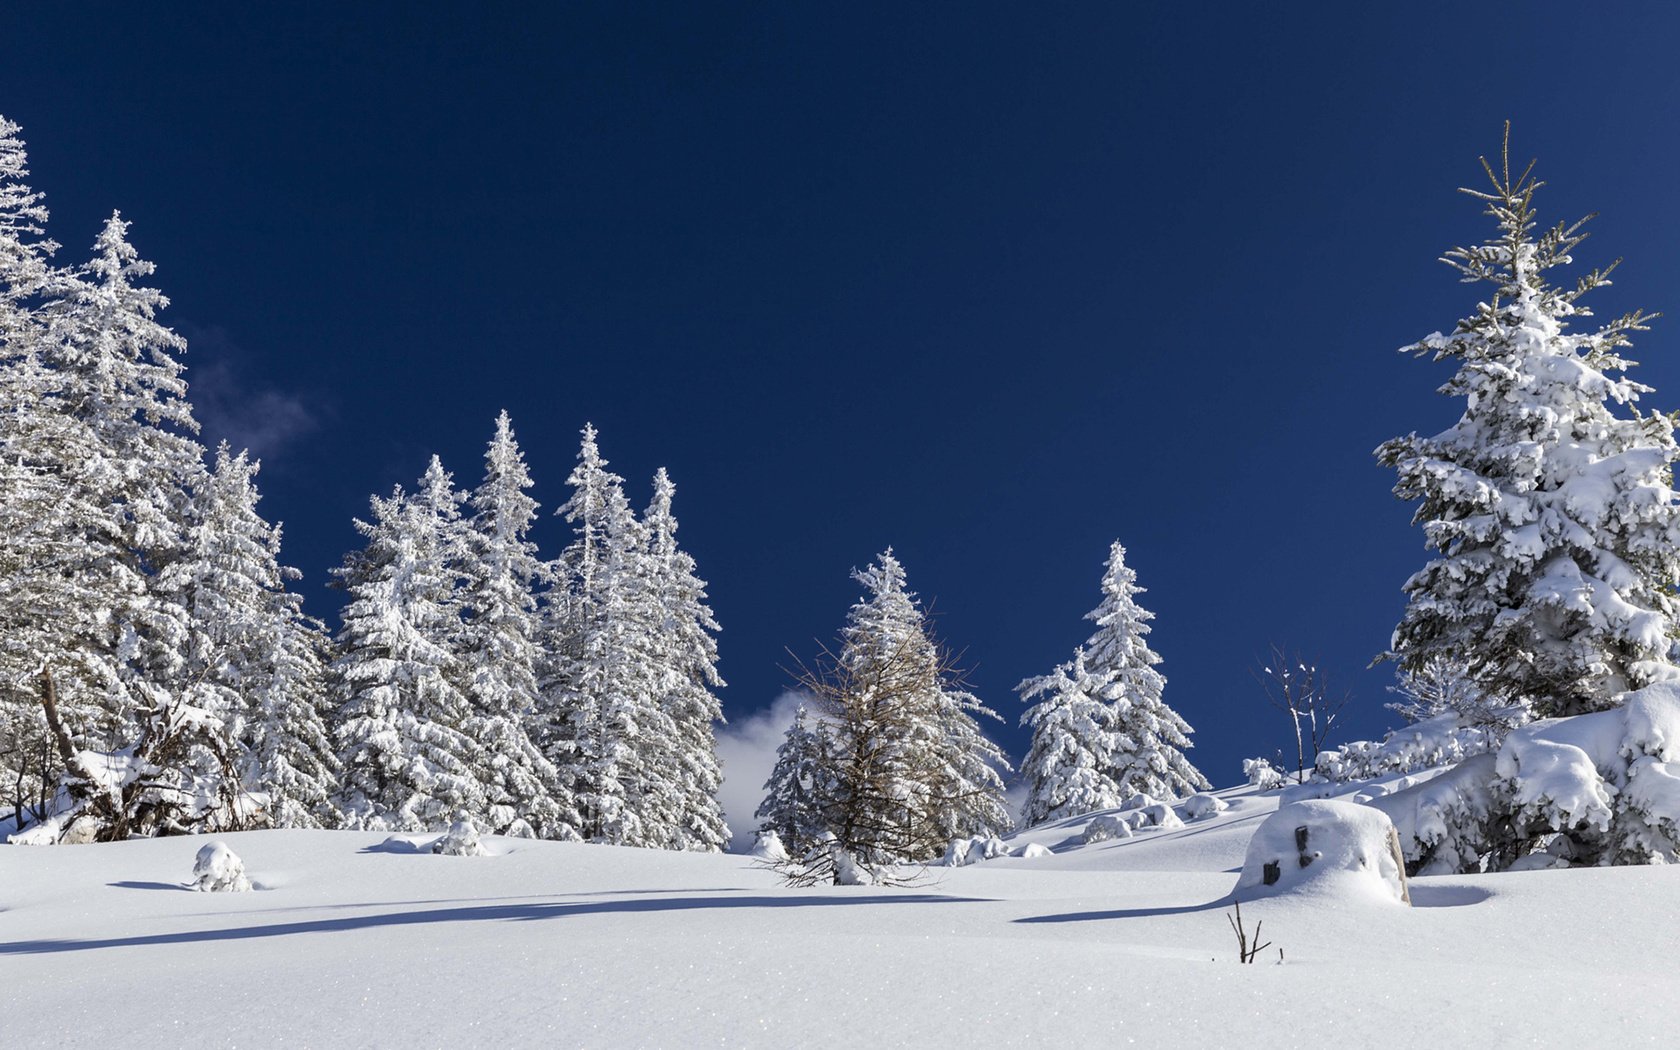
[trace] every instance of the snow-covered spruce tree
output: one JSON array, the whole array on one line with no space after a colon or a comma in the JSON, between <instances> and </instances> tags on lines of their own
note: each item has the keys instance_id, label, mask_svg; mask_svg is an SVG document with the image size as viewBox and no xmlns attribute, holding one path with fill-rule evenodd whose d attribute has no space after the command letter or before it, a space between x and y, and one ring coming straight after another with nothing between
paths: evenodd
<instances>
[{"instance_id":1,"label":"snow-covered spruce tree","mask_svg":"<svg viewBox=\"0 0 1680 1050\"><path fill-rule=\"evenodd\" d=\"M464 730L470 711L469 701L457 686L456 659L449 646L458 633L457 587L452 562L459 539L459 497L435 456L414 495L406 495L399 486L389 498L372 498L372 522L355 522L368 543L335 572L351 598L344 610L333 674L341 701L337 738L344 774L342 809L351 825L376 829L433 830L447 827L457 809L480 815L487 808L478 773L487 763L480 747Z\"/></svg>"},{"instance_id":2,"label":"snow-covered spruce tree","mask_svg":"<svg viewBox=\"0 0 1680 1050\"><path fill-rule=\"evenodd\" d=\"M678 808L674 792L659 775L662 752L675 740L675 725L660 705L650 609L645 531L630 509L621 477L606 470L593 426L585 426L577 464L568 479L573 495L556 512L574 526L575 538L559 558L557 594L548 604L549 667L543 681L540 738L550 759L572 785L584 838L617 845L660 846L670 842Z\"/></svg>"},{"instance_id":3,"label":"snow-covered spruce tree","mask_svg":"<svg viewBox=\"0 0 1680 1050\"><path fill-rule=\"evenodd\" d=\"M675 487L662 467L654 476L652 500L643 518L647 541L646 562L654 630L658 699L674 730L659 773L675 795L676 812L667 848L719 853L731 838L717 795L722 779L713 724L724 721L721 704L714 690L725 685L717 671L716 621L706 601L706 583L697 577L694 559L679 547L676 540L677 522L671 510Z\"/></svg>"},{"instance_id":4,"label":"snow-covered spruce tree","mask_svg":"<svg viewBox=\"0 0 1680 1050\"><path fill-rule=\"evenodd\" d=\"M36 454L50 443L46 417L48 385L38 357L40 335L35 300L50 271L50 257L56 245L45 239L46 210L41 196L25 182L29 165L19 126L0 115L0 812L11 810L27 821L42 818L57 776L55 753L47 740L33 678L53 643L36 618L49 614L67 583L55 563L64 551L53 547L52 538L66 532L60 519L66 494L60 480L43 470Z\"/></svg>"},{"instance_id":5,"label":"snow-covered spruce tree","mask_svg":"<svg viewBox=\"0 0 1680 1050\"><path fill-rule=\"evenodd\" d=\"M260 799L248 814L237 814L235 824L255 821L281 827L335 827L340 819L330 799L339 769L325 722L321 624L303 615L300 595L286 591L286 581L302 574L279 563L280 529L258 514L255 477L260 467L243 452L234 457L225 441L217 448L212 472L194 496L185 557L165 571L166 582L187 599L192 626L188 673L199 705L227 721L237 742L240 778L245 791Z\"/></svg>"},{"instance_id":6,"label":"snow-covered spruce tree","mask_svg":"<svg viewBox=\"0 0 1680 1050\"><path fill-rule=\"evenodd\" d=\"M1450 251L1444 259L1469 283L1490 283L1493 293L1448 335L1433 334L1405 351L1457 361L1458 371L1440 390L1466 402L1462 419L1439 435L1397 437L1376 450L1380 462L1397 470L1396 496L1420 502L1415 517L1437 557L1405 583L1408 604L1387 654L1415 673L1437 658L1453 662L1492 702L1526 702L1538 716L1572 715L1613 706L1621 692L1675 676L1669 653L1675 638L1675 580L1680 577L1680 507L1670 483L1677 452L1671 416L1641 413L1634 403L1650 389L1622 375L1633 363L1619 354L1649 318L1636 310L1592 331L1571 331L1573 320L1590 316L1581 297L1606 283L1611 269L1593 270L1562 288L1548 282L1547 272L1570 262L1587 219L1535 233L1533 165L1514 178L1509 165L1508 130L1501 170L1482 160L1491 189L1463 191L1484 202L1499 231L1490 243Z\"/></svg>"},{"instance_id":7,"label":"snow-covered spruce tree","mask_svg":"<svg viewBox=\"0 0 1680 1050\"><path fill-rule=\"evenodd\" d=\"M498 833L527 833L561 839L576 838L578 818L570 798L570 790L528 732L538 703L537 669L539 660L536 588L549 574L528 535L539 505L526 493L533 485L506 412L502 412L486 452L484 478L469 500L473 512L465 538L461 568L465 583L461 598L464 616L458 644L460 681L472 708L464 730L484 749L489 764L480 772L487 801L487 827Z\"/></svg>"},{"instance_id":8,"label":"snow-covered spruce tree","mask_svg":"<svg viewBox=\"0 0 1680 1050\"><path fill-rule=\"evenodd\" d=\"M794 855L785 870L792 883L893 881L892 866L905 862L923 862L939 856L953 837L1002 832L1011 826L998 769L1009 769L1001 751L980 733L974 714L994 715L958 684L949 658L929 634L922 609L907 589L904 570L889 548L868 568L853 573L867 593L850 611L837 656L823 659L801 679L819 716L809 730L824 737L814 750L826 764L812 779L813 805L820 825L816 844Z\"/></svg>"},{"instance_id":9,"label":"snow-covered spruce tree","mask_svg":"<svg viewBox=\"0 0 1680 1050\"><path fill-rule=\"evenodd\" d=\"M1022 817L1028 824L1115 805L1136 794L1179 798L1211 786L1185 755L1193 729L1161 699L1166 678L1155 669L1162 659L1146 644L1153 615L1136 604L1136 573L1125 564L1125 548L1117 541L1111 545L1101 584L1102 602L1085 617L1098 626L1072 662L1050 675L1024 681L1019 688L1025 701L1044 694L1046 699L1023 714L1022 723L1033 727L1033 739L1024 768L1030 790Z\"/></svg>"},{"instance_id":10,"label":"snow-covered spruce tree","mask_svg":"<svg viewBox=\"0 0 1680 1050\"><path fill-rule=\"evenodd\" d=\"M835 786L827 780L835 764L828 750L831 735L825 726L811 726L805 705L801 704L777 752L776 763L764 787L766 794L754 814L762 831L775 832L791 856L803 856L815 846L824 829L820 800L834 796Z\"/></svg>"},{"instance_id":11,"label":"snow-covered spruce tree","mask_svg":"<svg viewBox=\"0 0 1680 1050\"><path fill-rule=\"evenodd\" d=\"M65 500L27 559L49 571L31 574L38 588L30 599L70 613L44 629L58 636L39 646L43 718L65 769L65 818L77 817L79 837L105 838L225 825L239 788L230 730L221 713L199 707L210 695L193 689L186 658L191 649L191 617L171 571L188 555L186 532L191 495L204 483L205 471L179 360L185 342L155 320L167 302L159 292L134 282L154 272L126 240L127 224L114 214L95 242L95 256L83 272L52 274L33 326L28 367L38 385L33 440L18 446L15 464L41 494ZM52 571L61 575L56 594L47 577Z\"/></svg>"},{"instance_id":12,"label":"snow-covered spruce tree","mask_svg":"<svg viewBox=\"0 0 1680 1050\"><path fill-rule=\"evenodd\" d=\"M1078 647L1072 660L1057 667L1048 675L1027 680L1018 687L1024 701L1042 698L1022 715L1022 723L1032 730L1031 746L1021 768L1028 790L1020 820L1025 826L1120 806L1129 797L1115 775L1115 756L1133 750L1136 744L1119 729L1115 705L1104 698L1109 683L1107 674L1093 674L1087 666L1084 648Z\"/></svg>"}]
</instances>

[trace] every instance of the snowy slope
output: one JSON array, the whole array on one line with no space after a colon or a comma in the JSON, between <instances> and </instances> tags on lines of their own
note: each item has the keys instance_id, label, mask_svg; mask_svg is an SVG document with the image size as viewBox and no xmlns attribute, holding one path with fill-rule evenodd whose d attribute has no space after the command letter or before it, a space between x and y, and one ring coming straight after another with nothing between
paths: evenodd
<instances>
[{"instance_id":1,"label":"snowy slope","mask_svg":"<svg viewBox=\"0 0 1680 1050\"><path fill-rule=\"evenodd\" d=\"M492 857L442 857L385 846L383 836L342 832L255 832L222 837L243 859L257 890L238 895L183 890L203 838L176 838L93 846L0 847L0 1046L726 1046L1017 1045L1091 1041L1091 1045L1281 1047L1443 1045L1672 1044L1672 955L1680 939L1680 870L1662 867L1556 871L1418 880L1413 909L1325 896L1256 900L1243 911L1274 944L1255 966L1240 966L1225 915L1248 837L1278 796L1227 792L1230 810L1176 830L1141 830L1133 838L1080 846L1084 818L1024 832L1011 845L1039 842L1057 851L1041 859L1006 858L931 872L918 888L785 889L745 858L487 838Z\"/></svg>"}]
</instances>

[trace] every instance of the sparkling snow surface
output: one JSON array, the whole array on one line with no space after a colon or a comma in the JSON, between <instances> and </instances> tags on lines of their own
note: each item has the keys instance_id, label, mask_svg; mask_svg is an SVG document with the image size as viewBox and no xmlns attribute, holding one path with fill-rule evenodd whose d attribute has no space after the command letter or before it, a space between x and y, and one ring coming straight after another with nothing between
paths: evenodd
<instances>
[{"instance_id":1,"label":"sparkling snow surface","mask_svg":"<svg viewBox=\"0 0 1680 1050\"><path fill-rule=\"evenodd\" d=\"M1567 870L1414 880L1414 909L1330 890L1244 902L1244 919L1274 943L1254 966L1240 966L1225 915L1249 839L1278 798L1241 789L1220 794L1229 809L1177 828L1140 827L1132 837L1080 845L1085 817L1048 824L1008 840L1016 853L1036 842L1054 854L932 869L921 887L786 889L748 858L487 838L488 857L437 856L375 834L293 831L220 836L244 861L254 892L204 895L184 888L202 837L63 847L0 846L0 1047L75 1046L549 1047L1102 1045L1242 1047L1457 1045L1673 1045L1673 955L1680 942L1680 867Z\"/></svg>"}]
</instances>

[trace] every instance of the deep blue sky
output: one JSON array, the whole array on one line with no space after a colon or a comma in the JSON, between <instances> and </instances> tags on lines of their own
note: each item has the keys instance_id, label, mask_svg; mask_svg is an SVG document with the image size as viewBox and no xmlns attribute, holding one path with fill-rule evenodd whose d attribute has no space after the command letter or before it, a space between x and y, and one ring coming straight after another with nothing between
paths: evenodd
<instances>
[{"instance_id":1,"label":"deep blue sky","mask_svg":"<svg viewBox=\"0 0 1680 1050\"><path fill-rule=\"evenodd\" d=\"M257 444L267 514L286 521L287 559L304 570L312 611L331 618L338 598L323 587L371 493L416 478L432 451L470 485L497 411L510 410L548 511L562 500L580 426L590 419L639 506L659 464L676 479L681 537L712 584L732 716L765 707L783 687L784 645L804 654L837 629L856 592L846 573L892 543L951 643L967 650L978 692L1009 718L999 735L1019 758L1015 682L1061 661L1084 636L1107 543L1121 538L1146 588L1171 702L1198 728L1196 759L1216 782L1236 781L1239 758L1282 745L1285 729L1248 676L1254 657L1272 640L1319 656L1355 696L1349 734L1380 731L1389 672L1364 667L1384 647L1424 548L1370 451L1390 435L1448 425L1458 409L1432 390L1446 373L1393 350L1468 313L1477 296L1434 259L1489 227L1459 194L1512 118L1517 154L1540 157L1548 221L1602 209L1583 260L1628 259L1600 312L1640 305L1677 312L1636 346L1655 407L1680 407L1680 235L1675 186L1680 8L1654 4L1606 16L1581 5L951 5L567 5L124 5L95 3L0 10L0 112L21 123L67 259L81 259L108 210L121 207L193 347L188 358L207 431ZM537 538L552 556L566 536L548 519Z\"/></svg>"}]
</instances>

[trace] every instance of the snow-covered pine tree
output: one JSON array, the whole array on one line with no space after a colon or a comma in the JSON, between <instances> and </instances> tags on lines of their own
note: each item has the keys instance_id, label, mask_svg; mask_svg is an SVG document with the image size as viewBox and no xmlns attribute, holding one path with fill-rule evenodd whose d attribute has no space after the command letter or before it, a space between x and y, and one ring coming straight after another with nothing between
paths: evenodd
<instances>
[{"instance_id":1,"label":"snow-covered pine tree","mask_svg":"<svg viewBox=\"0 0 1680 1050\"><path fill-rule=\"evenodd\" d=\"M279 563L280 529L258 514L255 477L260 467L243 452L234 457L225 441L217 449L211 474L195 496L187 555L165 572L188 601L193 628L188 670L201 706L227 721L237 742L240 779L245 791L264 798L262 822L281 827L335 827L340 819L330 799L336 785L338 767L325 722L321 626L303 614L300 595L286 591L286 581L302 575Z\"/></svg>"},{"instance_id":2,"label":"snow-covered pine tree","mask_svg":"<svg viewBox=\"0 0 1680 1050\"><path fill-rule=\"evenodd\" d=\"M135 281L154 272L126 240L127 224L114 214L95 242L95 257L83 272L53 272L30 325L24 366L36 389L29 437L6 451L36 500L56 499L28 547L29 602L67 615L35 629L36 640L24 644L38 656L43 716L67 776L64 782L71 810L92 823L83 833L100 838L225 824L238 786L229 727L216 713L197 707L185 658L191 647L191 620L170 571L186 556L188 505L206 475L178 358L185 342L155 319L167 299Z\"/></svg>"},{"instance_id":3,"label":"snow-covered pine tree","mask_svg":"<svg viewBox=\"0 0 1680 1050\"><path fill-rule=\"evenodd\" d=\"M341 700L337 737L344 774L342 809L353 827L423 831L448 827L456 810L481 815L487 807L478 774L488 764L480 746L464 731L471 703L457 686L456 658L449 646L460 630L453 562L458 541L460 497L435 456L413 496L397 488L389 498L372 498L372 522L355 522L368 543L335 572L351 598L344 610L333 674Z\"/></svg>"},{"instance_id":4,"label":"snow-covered pine tree","mask_svg":"<svg viewBox=\"0 0 1680 1050\"><path fill-rule=\"evenodd\" d=\"M73 521L95 517L98 508L69 505L79 497L46 465L45 451L60 446L63 423L51 412L49 378L39 359L40 325L33 308L50 271L50 257L56 245L44 238L47 212L40 195L25 182L29 165L19 126L0 115L0 782L0 811L11 810L27 821L43 818L58 776L57 758L47 736L36 693L35 676L61 645L62 613L70 614L79 598L64 563Z\"/></svg>"},{"instance_id":5,"label":"snow-covered pine tree","mask_svg":"<svg viewBox=\"0 0 1680 1050\"><path fill-rule=\"evenodd\" d=\"M1025 701L1048 693L1048 698L1024 714L1022 721L1035 731L1025 767L1031 791L1022 816L1028 823L1083 812L1087 802L1113 806L1138 793L1161 797L1182 797L1211 786L1183 753L1191 747L1191 726L1162 700L1165 678L1155 668L1161 659L1146 643L1153 614L1136 605L1136 573L1125 564L1125 548L1117 541L1111 545L1101 585L1103 601L1085 617L1098 626L1071 663L1051 675L1025 681L1019 688Z\"/></svg>"},{"instance_id":6,"label":"snow-covered pine tree","mask_svg":"<svg viewBox=\"0 0 1680 1050\"><path fill-rule=\"evenodd\" d=\"M814 750L826 765L813 779L813 807L820 816L817 847L796 855L788 873L794 882L850 881L859 867L875 878L890 878L890 865L939 857L953 836L1008 830L1010 824L996 767L1004 762L1000 751L980 734L974 713L991 714L955 682L950 660L928 632L923 611L907 588L903 567L889 548L865 569L853 572L867 596L853 605L842 633L840 653L801 680L819 714L811 730L824 738Z\"/></svg>"},{"instance_id":7,"label":"snow-covered pine tree","mask_svg":"<svg viewBox=\"0 0 1680 1050\"><path fill-rule=\"evenodd\" d=\"M668 848L712 852L723 851L731 837L716 795L723 778L717 755L714 724L724 721L721 704L714 690L725 685L716 670L718 625L706 601L705 582L697 577L694 559L676 544L677 521L671 511L675 487L662 467L654 476L652 500L643 518L647 539L646 561L654 629L658 694L663 711L673 724L674 733L659 775L674 792L676 812Z\"/></svg>"},{"instance_id":8,"label":"snow-covered pine tree","mask_svg":"<svg viewBox=\"0 0 1680 1050\"><path fill-rule=\"evenodd\" d=\"M1384 443L1375 454L1398 472L1396 496L1420 502L1415 516L1437 556L1404 584L1409 602L1387 654L1408 671L1421 672L1435 658L1457 665L1491 702L1525 702L1540 717L1579 714L1612 706L1623 691L1674 677L1675 583L1680 577L1680 504L1671 485L1677 450L1671 416L1641 413L1635 402L1651 389L1623 376L1634 363L1619 354L1650 317L1636 310L1592 331L1571 331L1573 320L1590 316L1582 296L1607 283L1612 267L1590 271L1568 286L1551 285L1546 273L1569 262L1584 237L1585 220L1535 233L1533 165L1514 177L1508 159L1509 126L1500 171L1483 159L1491 189L1463 191L1483 202L1499 233L1490 243L1449 251L1444 259L1468 283L1490 283L1493 294L1447 336L1436 332L1404 351L1457 361L1458 370L1440 392L1466 400L1458 423L1433 437L1410 434Z\"/></svg>"},{"instance_id":9,"label":"snow-covered pine tree","mask_svg":"<svg viewBox=\"0 0 1680 1050\"><path fill-rule=\"evenodd\" d=\"M808 853L825 829L821 805L823 800L834 796L835 786L827 781L833 767L833 758L826 748L832 736L823 725L814 728L809 724L806 706L801 704L777 752L776 764L764 786L766 794L754 814L761 830L775 832L791 856L798 857Z\"/></svg>"},{"instance_id":10,"label":"snow-covered pine tree","mask_svg":"<svg viewBox=\"0 0 1680 1050\"><path fill-rule=\"evenodd\" d=\"M660 752L675 738L675 727L660 705L650 617L645 532L630 509L621 477L606 470L593 426L584 427L577 465L567 480L573 494L556 512L574 526L575 539L561 555L558 569L560 597L547 603L550 665L543 684L541 740L560 773L572 783L583 835L587 840L623 845L655 846L669 843L675 818L674 797L658 775Z\"/></svg>"},{"instance_id":11,"label":"snow-covered pine tree","mask_svg":"<svg viewBox=\"0 0 1680 1050\"><path fill-rule=\"evenodd\" d=\"M532 739L529 731L538 703L537 585L548 578L548 570L528 536L539 505L526 493L533 485L506 411L500 414L485 456L485 476L469 500L473 512L465 538L461 568L465 582L461 599L464 614L458 646L461 682L472 708L464 730L482 747L490 763L480 772L488 807L486 827L498 833L529 833L552 838L576 838L579 818L571 802L570 787Z\"/></svg>"},{"instance_id":12,"label":"snow-covered pine tree","mask_svg":"<svg viewBox=\"0 0 1680 1050\"><path fill-rule=\"evenodd\" d=\"M1018 687L1024 702L1044 697L1025 712L1020 722L1032 730L1031 745L1021 768L1028 790L1021 817L1024 826L1120 806L1129 796L1115 776L1116 755L1135 750L1137 744L1120 730L1117 707L1103 696L1110 682L1107 674L1094 674L1087 668L1084 646L1077 648L1072 660L1057 667L1049 674L1025 681Z\"/></svg>"}]
</instances>

